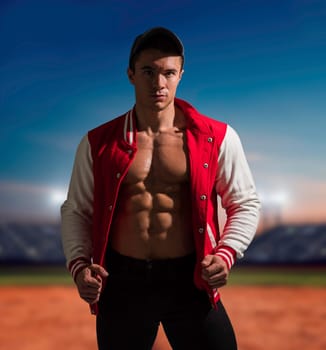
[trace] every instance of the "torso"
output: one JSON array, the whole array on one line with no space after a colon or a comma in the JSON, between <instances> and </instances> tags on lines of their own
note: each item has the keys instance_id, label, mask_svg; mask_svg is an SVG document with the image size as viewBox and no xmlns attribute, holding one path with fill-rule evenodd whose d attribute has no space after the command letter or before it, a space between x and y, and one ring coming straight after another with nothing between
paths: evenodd
<instances>
[{"instance_id":1,"label":"torso","mask_svg":"<svg viewBox=\"0 0 326 350\"><path fill-rule=\"evenodd\" d=\"M191 202L189 186L189 172L184 129L183 131L174 127L151 135L143 131L137 133L137 152L121 187L112 227L110 234L112 247L122 254L141 259L155 259L172 258L186 255L194 251L194 245L191 227Z\"/></svg>"}]
</instances>

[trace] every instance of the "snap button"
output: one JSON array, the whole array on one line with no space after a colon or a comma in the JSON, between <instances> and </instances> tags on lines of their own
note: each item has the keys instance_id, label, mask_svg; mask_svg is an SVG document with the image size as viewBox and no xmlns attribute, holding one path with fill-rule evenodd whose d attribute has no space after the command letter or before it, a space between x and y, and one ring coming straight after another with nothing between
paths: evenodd
<instances>
[{"instance_id":1,"label":"snap button","mask_svg":"<svg viewBox=\"0 0 326 350\"><path fill-rule=\"evenodd\" d=\"M198 231L201 235L204 231L204 228L199 228Z\"/></svg>"},{"instance_id":2,"label":"snap button","mask_svg":"<svg viewBox=\"0 0 326 350\"><path fill-rule=\"evenodd\" d=\"M207 198L207 196L205 195L201 195L200 198L202 200L206 200Z\"/></svg>"},{"instance_id":3,"label":"snap button","mask_svg":"<svg viewBox=\"0 0 326 350\"><path fill-rule=\"evenodd\" d=\"M205 163L203 164L204 168L208 168L208 163Z\"/></svg>"},{"instance_id":4,"label":"snap button","mask_svg":"<svg viewBox=\"0 0 326 350\"><path fill-rule=\"evenodd\" d=\"M116 176L117 179L119 179L121 175L120 173L117 173Z\"/></svg>"},{"instance_id":5,"label":"snap button","mask_svg":"<svg viewBox=\"0 0 326 350\"><path fill-rule=\"evenodd\" d=\"M213 141L213 138L212 137L208 137L207 141L210 143L214 142Z\"/></svg>"},{"instance_id":6,"label":"snap button","mask_svg":"<svg viewBox=\"0 0 326 350\"><path fill-rule=\"evenodd\" d=\"M109 211L112 211L113 207L111 204L109 207Z\"/></svg>"}]
</instances>

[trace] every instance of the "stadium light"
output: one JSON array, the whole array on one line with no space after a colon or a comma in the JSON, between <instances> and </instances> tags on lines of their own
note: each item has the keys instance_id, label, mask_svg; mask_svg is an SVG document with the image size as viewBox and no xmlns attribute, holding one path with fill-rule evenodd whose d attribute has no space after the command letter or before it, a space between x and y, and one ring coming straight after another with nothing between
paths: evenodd
<instances>
[{"instance_id":1,"label":"stadium light","mask_svg":"<svg viewBox=\"0 0 326 350\"><path fill-rule=\"evenodd\" d=\"M282 215L284 207L289 201L289 196L287 192L282 190L278 190L278 191L266 193L264 192L258 192L262 203L262 224L265 229L269 228L273 226L278 225L282 223Z\"/></svg>"},{"instance_id":2,"label":"stadium light","mask_svg":"<svg viewBox=\"0 0 326 350\"><path fill-rule=\"evenodd\" d=\"M260 198L263 204L268 205L277 206L281 206L287 203L289 199L289 196L287 192L283 191L275 191L277 192L267 193L269 194L262 192L260 194Z\"/></svg>"},{"instance_id":3,"label":"stadium light","mask_svg":"<svg viewBox=\"0 0 326 350\"><path fill-rule=\"evenodd\" d=\"M62 190L54 189L56 190L53 190L50 196L50 200L52 204L57 205L59 205L63 203L66 198L66 192Z\"/></svg>"}]
</instances>

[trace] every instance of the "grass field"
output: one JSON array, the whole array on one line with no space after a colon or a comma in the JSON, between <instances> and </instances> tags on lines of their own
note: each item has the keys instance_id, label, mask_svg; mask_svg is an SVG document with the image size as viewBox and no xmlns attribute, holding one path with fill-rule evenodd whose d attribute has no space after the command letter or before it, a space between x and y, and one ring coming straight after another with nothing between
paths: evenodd
<instances>
[{"instance_id":1,"label":"grass field","mask_svg":"<svg viewBox=\"0 0 326 350\"><path fill-rule=\"evenodd\" d=\"M302 286L311 286L326 287L326 267L320 267L316 268L310 267L264 267L235 267L231 273L229 283L231 285L257 285Z\"/></svg>"},{"instance_id":2,"label":"grass field","mask_svg":"<svg viewBox=\"0 0 326 350\"><path fill-rule=\"evenodd\" d=\"M73 283L72 278L64 266L31 266L27 267L17 266L0 266L0 286L10 285L11 286L15 286L19 285L24 286L29 286L60 285L70 285Z\"/></svg>"},{"instance_id":3,"label":"grass field","mask_svg":"<svg viewBox=\"0 0 326 350\"><path fill-rule=\"evenodd\" d=\"M294 268L286 267L263 267L234 267L230 276L229 285L254 285L307 286L326 287L326 267L320 267L316 268L308 267L298 267ZM37 286L52 285L70 285L74 282L64 266L38 266L26 267L0 266L0 286L11 285L33 285Z\"/></svg>"}]
</instances>

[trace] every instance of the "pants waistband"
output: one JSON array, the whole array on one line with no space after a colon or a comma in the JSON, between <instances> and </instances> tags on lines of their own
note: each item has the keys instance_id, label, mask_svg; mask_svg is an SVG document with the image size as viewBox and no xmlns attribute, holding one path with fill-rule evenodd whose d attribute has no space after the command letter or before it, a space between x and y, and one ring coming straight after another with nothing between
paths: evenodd
<instances>
[{"instance_id":1,"label":"pants waistband","mask_svg":"<svg viewBox=\"0 0 326 350\"><path fill-rule=\"evenodd\" d=\"M124 278L141 279L150 277L152 279L173 279L185 277L187 279L193 275L196 260L196 256L195 252L182 257L163 259L139 259L123 255L109 247L107 254L107 266L108 272L114 275L118 274L119 275L123 274Z\"/></svg>"}]
</instances>

